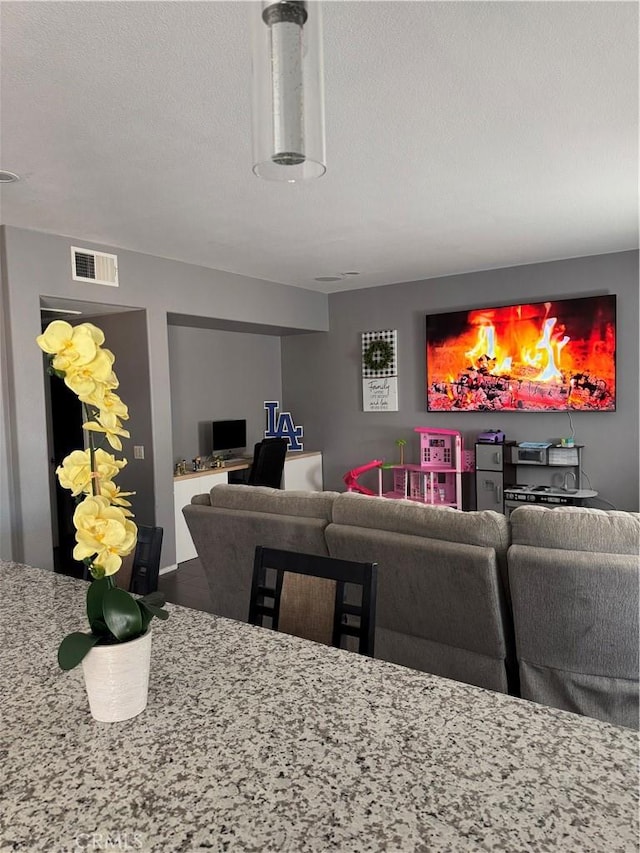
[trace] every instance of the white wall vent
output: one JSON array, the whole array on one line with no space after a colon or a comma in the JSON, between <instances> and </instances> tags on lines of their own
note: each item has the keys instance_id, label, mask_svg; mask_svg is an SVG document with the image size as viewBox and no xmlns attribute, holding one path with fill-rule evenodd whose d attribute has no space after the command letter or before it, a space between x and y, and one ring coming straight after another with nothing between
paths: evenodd
<instances>
[{"instance_id":1,"label":"white wall vent","mask_svg":"<svg viewBox=\"0 0 640 853\"><path fill-rule=\"evenodd\" d=\"M73 280L117 287L119 286L118 277L117 256L110 254L71 246L72 276Z\"/></svg>"}]
</instances>

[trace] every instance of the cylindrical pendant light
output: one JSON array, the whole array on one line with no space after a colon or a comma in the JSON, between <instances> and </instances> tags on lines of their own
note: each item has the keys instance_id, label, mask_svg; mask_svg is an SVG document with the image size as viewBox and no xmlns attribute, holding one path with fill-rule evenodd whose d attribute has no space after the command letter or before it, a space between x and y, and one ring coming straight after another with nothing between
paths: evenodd
<instances>
[{"instance_id":1,"label":"cylindrical pendant light","mask_svg":"<svg viewBox=\"0 0 640 853\"><path fill-rule=\"evenodd\" d=\"M321 176L326 172L325 155L322 42L320 3L314 0L268 0L255 6L253 23L253 80L252 101L254 174L267 179L293 182Z\"/></svg>"}]
</instances>

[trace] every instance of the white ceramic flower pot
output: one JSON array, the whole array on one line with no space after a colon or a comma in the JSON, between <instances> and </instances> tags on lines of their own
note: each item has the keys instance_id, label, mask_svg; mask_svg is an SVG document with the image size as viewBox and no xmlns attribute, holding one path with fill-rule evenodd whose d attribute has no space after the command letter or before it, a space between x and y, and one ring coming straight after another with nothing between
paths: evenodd
<instances>
[{"instance_id":1,"label":"white ceramic flower pot","mask_svg":"<svg viewBox=\"0 0 640 853\"><path fill-rule=\"evenodd\" d=\"M95 646L82 661L86 688L91 712L94 719L105 722L115 722L129 719L139 714L145 709L147 702L150 663L152 631L149 629L143 636L128 642L105 646Z\"/></svg>"}]
</instances>

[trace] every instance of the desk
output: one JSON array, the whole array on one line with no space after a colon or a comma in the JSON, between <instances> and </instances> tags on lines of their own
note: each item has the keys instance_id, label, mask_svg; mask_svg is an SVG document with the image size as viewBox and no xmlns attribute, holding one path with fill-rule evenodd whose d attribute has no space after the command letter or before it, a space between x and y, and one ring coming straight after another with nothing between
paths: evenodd
<instances>
[{"instance_id":1,"label":"desk","mask_svg":"<svg viewBox=\"0 0 640 853\"><path fill-rule=\"evenodd\" d=\"M0 850L73 851L78 837L89 851L95 835L129 838L130 849L161 853L238 851L430 853L480 851L589 853L637 850L637 735L632 731L215 616L170 605L170 620L154 626L149 704L143 715L123 723L99 724L90 717L80 669L62 674L55 661L58 642L69 630L82 629L86 585L71 578L0 561L0 695L3 701L0 743L6 751L1 763Z\"/></svg>"},{"instance_id":2,"label":"desk","mask_svg":"<svg viewBox=\"0 0 640 853\"><path fill-rule=\"evenodd\" d=\"M195 558L197 553L182 513L182 508L190 503L192 496L209 492L212 487L220 483L228 483L228 472L248 469L252 465L250 460L245 463L236 464L194 472L188 472L184 475L174 476L174 510L176 541L176 562L180 563ZM313 451L287 452L283 471L282 488L288 490L322 491L323 486L322 453Z\"/></svg>"}]
</instances>

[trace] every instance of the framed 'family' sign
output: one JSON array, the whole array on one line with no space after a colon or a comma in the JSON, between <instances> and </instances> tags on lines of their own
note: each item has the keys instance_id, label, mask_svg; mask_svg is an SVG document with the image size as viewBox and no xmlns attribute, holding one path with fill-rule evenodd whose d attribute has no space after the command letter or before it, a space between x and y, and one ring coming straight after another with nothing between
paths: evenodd
<instances>
[{"instance_id":1,"label":"framed 'family' sign","mask_svg":"<svg viewBox=\"0 0 640 853\"><path fill-rule=\"evenodd\" d=\"M362 374L363 396L363 412L374 412L398 411L397 376L397 330L382 330L362 333Z\"/></svg>"}]
</instances>

